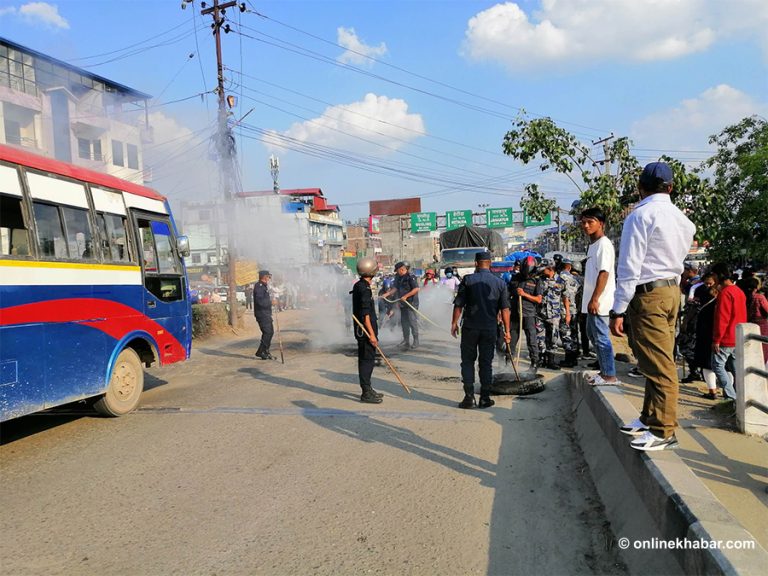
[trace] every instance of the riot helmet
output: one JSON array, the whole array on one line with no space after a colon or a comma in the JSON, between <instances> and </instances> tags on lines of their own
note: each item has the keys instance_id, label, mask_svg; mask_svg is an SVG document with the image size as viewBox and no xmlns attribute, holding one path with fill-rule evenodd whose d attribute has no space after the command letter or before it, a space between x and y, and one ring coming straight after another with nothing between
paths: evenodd
<instances>
[{"instance_id":1,"label":"riot helmet","mask_svg":"<svg viewBox=\"0 0 768 576\"><path fill-rule=\"evenodd\" d=\"M378 263L374 258L366 257L358 260L356 268L359 275L365 277L373 277L378 270Z\"/></svg>"}]
</instances>

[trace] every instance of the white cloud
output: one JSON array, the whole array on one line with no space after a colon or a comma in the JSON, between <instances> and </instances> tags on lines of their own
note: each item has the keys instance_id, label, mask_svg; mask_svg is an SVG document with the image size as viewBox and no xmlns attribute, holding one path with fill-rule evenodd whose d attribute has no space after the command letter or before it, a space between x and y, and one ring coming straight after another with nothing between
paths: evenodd
<instances>
[{"instance_id":1,"label":"white cloud","mask_svg":"<svg viewBox=\"0 0 768 576\"><path fill-rule=\"evenodd\" d=\"M362 101L327 108L321 116L313 120L294 124L282 135L304 142L326 146L351 149L379 155L386 152L381 145L394 152L426 132L421 114L408 113L408 103L401 99L393 99L368 92ZM360 138L379 145L373 145L363 142Z\"/></svg>"},{"instance_id":2,"label":"white cloud","mask_svg":"<svg viewBox=\"0 0 768 576\"><path fill-rule=\"evenodd\" d=\"M654 113L634 123L630 130L630 137L636 147L671 150L705 150L713 148L708 144L708 137L721 131L727 126L736 123L745 117L756 114L764 116L768 115L768 102L758 102L748 95L726 84L722 84L706 90L694 98L684 100L674 107Z\"/></svg>"},{"instance_id":3,"label":"white cloud","mask_svg":"<svg viewBox=\"0 0 768 576\"><path fill-rule=\"evenodd\" d=\"M387 45L383 42L377 46L371 46L367 45L360 40L353 28L338 27L337 32L337 43L347 49L342 55L337 58L338 62L360 65L365 65L370 66L373 62L368 58L377 58L387 54Z\"/></svg>"},{"instance_id":4,"label":"white cloud","mask_svg":"<svg viewBox=\"0 0 768 576\"><path fill-rule=\"evenodd\" d=\"M473 16L468 22L462 52L468 59L498 61L511 70L527 69L548 65L566 65L598 60L619 60L644 61L667 60L706 50L715 42L723 38L752 36L759 37L768 51L764 31L768 25L768 4L762 0L675 0L542 0L541 9L529 16L514 2L499 3Z\"/></svg>"},{"instance_id":5,"label":"white cloud","mask_svg":"<svg viewBox=\"0 0 768 576\"><path fill-rule=\"evenodd\" d=\"M58 6L44 2L30 2L19 7L18 14L28 22L35 24L41 24L47 27L66 29L70 28L69 22L58 13Z\"/></svg>"}]
</instances>

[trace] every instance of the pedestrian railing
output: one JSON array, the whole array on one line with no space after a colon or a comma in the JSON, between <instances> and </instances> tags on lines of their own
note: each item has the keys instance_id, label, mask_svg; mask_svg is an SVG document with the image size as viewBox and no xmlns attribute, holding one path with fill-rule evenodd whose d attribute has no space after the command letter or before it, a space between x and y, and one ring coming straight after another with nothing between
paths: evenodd
<instances>
[{"instance_id":1,"label":"pedestrian railing","mask_svg":"<svg viewBox=\"0 0 768 576\"><path fill-rule=\"evenodd\" d=\"M740 432L764 436L768 435L768 372L763 354L762 343L768 343L768 337L760 335L759 327L755 324L745 323L737 325L736 370L735 378L737 395L736 402L736 413Z\"/></svg>"}]
</instances>

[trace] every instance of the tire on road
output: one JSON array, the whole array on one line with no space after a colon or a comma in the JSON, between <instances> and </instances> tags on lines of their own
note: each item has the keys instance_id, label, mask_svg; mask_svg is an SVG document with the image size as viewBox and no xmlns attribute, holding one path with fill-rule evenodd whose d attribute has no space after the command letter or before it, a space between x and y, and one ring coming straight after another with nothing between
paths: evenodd
<instances>
[{"instance_id":1,"label":"tire on road","mask_svg":"<svg viewBox=\"0 0 768 576\"><path fill-rule=\"evenodd\" d=\"M515 375L506 372L493 375L493 381L490 392L494 395L529 395L539 393L545 389L544 379L541 375L528 373L522 373L519 381Z\"/></svg>"},{"instance_id":2,"label":"tire on road","mask_svg":"<svg viewBox=\"0 0 768 576\"><path fill-rule=\"evenodd\" d=\"M106 393L94 403L94 409L102 415L113 417L124 415L132 411L138 406L140 397L143 390L144 378L143 366L136 352L129 348L125 348L118 356L113 367L112 373Z\"/></svg>"}]
</instances>

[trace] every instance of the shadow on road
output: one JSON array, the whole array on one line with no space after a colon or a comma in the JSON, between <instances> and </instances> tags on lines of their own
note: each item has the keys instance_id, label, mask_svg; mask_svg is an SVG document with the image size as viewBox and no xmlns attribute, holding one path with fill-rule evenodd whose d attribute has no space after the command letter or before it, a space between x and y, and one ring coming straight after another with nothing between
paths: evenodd
<instances>
[{"instance_id":1,"label":"shadow on road","mask_svg":"<svg viewBox=\"0 0 768 576\"><path fill-rule=\"evenodd\" d=\"M397 449L402 450L444 466L458 473L476 477L485 485L492 485L496 468L494 464L459 451L435 443L424 438L405 428L383 422L366 414L350 411L354 418L317 416L318 406L308 401L292 401L294 405L302 409L304 417L318 426L363 442L378 442Z\"/></svg>"},{"instance_id":2,"label":"shadow on road","mask_svg":"<svg viewBox=\"0 0 768 576\"><path fill-rule=\"evenodd\" d=\"M284 378L266 373L254 367L239 368L238 372L248 375L257 380L266 382L282 386L300 389L316 394L337 398L357 400L359 395L356 388L351 392L332 390L304 382Z\"/></svg>"}]
</instances>

